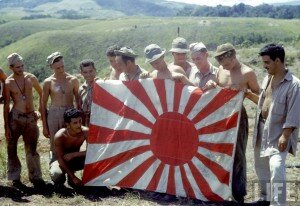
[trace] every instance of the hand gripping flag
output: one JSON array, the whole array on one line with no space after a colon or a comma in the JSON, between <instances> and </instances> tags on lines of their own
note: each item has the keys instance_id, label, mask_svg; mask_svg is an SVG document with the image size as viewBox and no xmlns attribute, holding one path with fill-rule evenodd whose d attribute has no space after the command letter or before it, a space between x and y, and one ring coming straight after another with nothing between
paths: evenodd
<instances>
[{"instance_id":1,"label":"hand gripping flag","mask_svg":"<svg viewBox=\"0 0 300 206\"><path fill-rule=\"evenodd\" d=\"M171 194L179 196L195 198L206 201L219 201L226 200L231 197L231 180L235 146L239 119L244 93L232 90L217 88L204 93L201 89L168 80L155 80L147 79L143 80L125 82L109 80L105 81L99 80L94 84L93 100L91 112L91 120L87 151L83 176L83 181L86 186L110 186L115 185L123 187L154 191Z\"/></svg>"}]
</instances>

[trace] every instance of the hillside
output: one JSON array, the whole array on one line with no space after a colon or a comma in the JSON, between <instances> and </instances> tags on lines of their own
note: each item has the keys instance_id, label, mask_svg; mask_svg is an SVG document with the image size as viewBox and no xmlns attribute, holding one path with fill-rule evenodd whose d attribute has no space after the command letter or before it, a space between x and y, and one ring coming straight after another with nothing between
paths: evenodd
<instances>
[{"instance_id":1,"label":"hillside","mask_svg":"<svg viewBox=\"0 0 300 206\"><path fill-rule=\"evenodd\" d=\"M248 18L147 18L132 18L108 20L55 20L51 19L29 20L20 20L10 22L0 25L0 33L1 37L0 44L0 65L8 72L6 64L6 59L7 55L13 52L18 52L25 58L25 62L28 70L32 72L41 80L51 73L45 62L47 56L54 51L61 51L65 57L66 68L69 72L76 73L78 70L78 65L80 61L86 58L91 58L95 60L100 76L104 76L108 71L108 65L105 55L105 51L108 46L115 44L130 46L139 54L138 63L149 70L150 66L144 63L143 49L150 43L156 43L169 50L171 45L172 39L176 37L178 26L180 29L180 35L186 38L189 42L202 41L206 44L210 51L214 51L217 45L227 42L232 42L239 48L245 48L245 52L241 55L245 63L258 66L257 50L263 44L271 42L282 42L287 48L291 47L300 48L300 28L296 26L300 24L300 20L283 20ZM292 65L299 60L300 55L299 51L291 48L290 59L289 63ZM168 62L171 57L170 53L166 53ZM7 44L1 40L8 40ZM299 64L296 68L300 68Z\"/></svg>"},{"instance_id":2,"label":"hillside","mask_svg":"<svg viewBox=\"0 0 300 206\"><path fill-rule=\"evenodd\" d=\"M43 18L47 17L64 18L72 19L87 18L105 19L106 18L115 18L119 17L136 15L147 16L173 16L187 4L166 1L152 0L109 0L111 1L103 0L87 0L83 1L79 0L44 0L40 1L36 0L0 0L0 14L15 18L17 17L22 18Z\"/></svg>"}]
</instances>

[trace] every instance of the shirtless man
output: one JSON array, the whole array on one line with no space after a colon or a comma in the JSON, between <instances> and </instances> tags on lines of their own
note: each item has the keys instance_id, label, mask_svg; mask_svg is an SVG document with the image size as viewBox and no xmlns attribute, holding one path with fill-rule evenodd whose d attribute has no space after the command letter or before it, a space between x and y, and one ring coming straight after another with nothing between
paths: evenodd
<instances>
[{"instance_id":1,"label":"shirtless man","mask_svg":"<svg viewBox=\"0 0 300 206\"><path fill-rule=\"evenodd\" d=\"M8 180L12 181L13 185L17 187L22 185L20 180L21 164L17 154L17 145L19 137L22 135L24 140L26 156L26 164L27 162L29 180L33 183L34 187L44 186L44 182L42 176L40 162L40 157L37 151L37 143L39 135L39 130L37 125L37 121L39 114L35 112L33 101L33 87L39 95L39 105L41 105L42 88L40 86L36 77L30 73L24 72L23 58L18 53L12 53L7 58L9 67L13 73L5 79L4 96L4 111L5 135L7 142L8 166ZM10 101L12 98L13 104L11 111L10 109Z\"/></svg>"},{"instance_id":2,"label":"shirtless man","mask_svg":"<svg viewBox=\"0 0 300 206\"><path fill-rule=\"evenodd\" d=\"M192 69L189 78L190 81L193 82L194 86L198 87L202 89L203 89L206 84L209 80L217 81L216 79L216 75L218 71L218 68L212 65L208 60L208 51L205 45L201 42L195 42L197 43L192 43L190 46L191 57L195 65Z\"/></svg>"},{"instance_id":3,"label":"shirtless man","mask_svg":"<svg viewBox=\"0 0 300 206\"><path fill-rule=\"evenodd\" d=\"M84 78L85 79L85 83L80 86L79 91L80 100L79 98L79 104L81 107L83 114L83 125L85 126L89 126L91 110L93 89L94 82L98 79L96 76L96 69L94 63L94 61L90 59L87 59L80 62L80 68L81 74Z\"/></svg>"},{"instance_id":4,"label":"shirtless man","mask_svg":"<svg viewBox=\"0 0 300 206\"><path fill-rule=\"evenodd\" d=\"M145 55L146 59L145 63L150 63L153 68L155 69L154 71L150 73L149 77L153 78L154 79L170 79L175 80L187 85L194 85L188 79L184 71L180 66L174 65L167 65L164 59L165 50L160 48L158 45L154 44L149 44L144 50Z\"/></svg>"},{"instance_id":5,"label":"shirtless man","mask_svg":"<svg viewBox=\"0 0 300 206\"><path fill-rule=\"evenodd\" d=\"M82 127L82 122L81 113L79 110L72 108L74 109L68 109L64 114L64 120L66 124L66 127L61 129L55 134L54 139L55 150L56 154L57 160L53 162L53 174L52 179L56 186L62 186L66 180L65 173L66 173L68 177L68 181L69 185L73 187L82 186L82 182L77 176L76 178L75 172L83 169L86 153L86 148L83 152L80 149L86 139L88 135L88 128L83 126Z\"/></svg>"},{"instance_id":6,"label":"shirtless man","mask_svg":"<svg viewBox=\"0 0 300 206\"><path fill-rule=\"evenodd\" d=\"M110 46L106 51L106 55L110 65L110 75L109 79L112 80L118 80L120 75L123 71L119 68L116 62L116 56L115 51L120 49L120 47L116 45L112 45L114 46Z\"/></svg>"},{"instance_id":7,"label":"shirtless man","mask_svg":"<svg viewBox=\"0 0 300 206\"><path fill-rule=\"evenodd\" d=\"M50 138L50 176L52 176L51 165L56 159L54 149L54 136L57 131L64 126L64 120L63 115L66 110L74 107L74 96L76 105L77 107L79 100L78 89L79 91L79 82L77 78L65 72L64 68L64 64L63 57L60 52L55 52L48 56L47 61L48 65L52 68L54 74L44 80L43 86L42 109L43 133L45 137ZM47 104L50 95L51 101L49 108L47 113Z\"/></svg>"},{"instance_id":8,"label":"shirtless man","mask_svg":"<svg viewBox=\"0 0 300 206\"><path fill-rule=\"evenodd\" d=\"M240 90L245 92L245 97L257 104L258 100L258 95L260 88L258 84L256 75L252 69L245 65L239 62L239 61L236 57L236 51L232 44L226 43L217 47L217 50L215 54L215 59L219 62L220 66L217 75L217 83L210 79L204 89L208 89L217 86ZM233 170L232 191L234 199L239 202L243 202L246 194L246 159L245 155L248 137L248 119L246 111L244 107L242 107L240 122L237 140L235 157L234 162Z\"/></svg>"},{"instance_id":9,"label":"shirtless man","mask_svg":"<svg viewBox=\"0 0 300 206\"><path fill-rule=\"evenodd\" d=\"M134 51L131 48L127 47L123 47L119 50L115 50L116 58L116 63L118 68L123 71L120 75L119 78L119 80L123 81L127 81L136 80L140 79L140 75L144 72L146 72L146 70L145 70L136 64L135 59L138 55L136 55Z\"/></svg>"},{"instance_id":10,"label":"shirtless man","mask_svg":"<svg viewBox=\"0 0 300 206\"><path fill-rule=\"evenodd\" d=\"M187 54L189 51L188 45L186 40L185 39L181 37L178 37L174 39L172 43L172 47L170 50L171 53L172 51L172 55L174 59L174 62L170 63L170 66L176 65L181 67L184 71L185 72L187 77L189 78L192 68L195 65L187 60Z\"/></svg>"}]
</instances>

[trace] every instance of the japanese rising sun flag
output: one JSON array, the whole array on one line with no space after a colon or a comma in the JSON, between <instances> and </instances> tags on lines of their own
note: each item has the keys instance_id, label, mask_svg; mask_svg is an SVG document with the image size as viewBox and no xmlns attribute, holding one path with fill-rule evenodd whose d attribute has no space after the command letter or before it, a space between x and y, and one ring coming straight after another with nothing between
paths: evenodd
<instances>
[{"instance_id":1,"label":"japanese rising sun flag","mask_svg":"<svg viewBox=\"0 0 300 206\"><path fill-rule=\"evenodd\" d=\"M231 184L234 153L240 112L243 99L243 93L227 89L216 88L204 93L201 89L168 80L157 80L148 79L144 80L124 82L111 80L105 81L100 80L95 83L94 87L90 129L83 179L86 186L109 186L116 185L121 187L141 189L200 199L206 201L219 201L226 200L231 197Z\"/></svg>"}]
</instances>

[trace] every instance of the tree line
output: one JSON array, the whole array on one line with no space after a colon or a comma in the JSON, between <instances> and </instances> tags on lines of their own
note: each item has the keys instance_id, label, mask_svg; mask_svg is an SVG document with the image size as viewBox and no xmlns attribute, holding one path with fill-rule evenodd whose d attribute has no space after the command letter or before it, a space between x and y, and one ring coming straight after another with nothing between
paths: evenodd
<instances>
[{"instance_id":1,"label":"tree line","mask_svg":"<svg viewBox=\"0 0 300 206\"><path fill-rule=\"evenodd\" d=\"M255 7L248 5L243 4L245 3L241 3L231 7L229 6L225 6L219 5L215 7L205 6L186 6L181 10L177 14L177 16L190 16L213 17L264 17L280 19L289 19L300 18L300 5L287 5L275 6L267 4L263 4Z\"/></svg>"}]
</instances>

